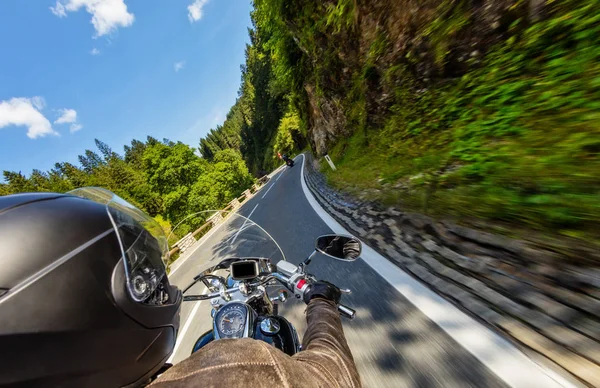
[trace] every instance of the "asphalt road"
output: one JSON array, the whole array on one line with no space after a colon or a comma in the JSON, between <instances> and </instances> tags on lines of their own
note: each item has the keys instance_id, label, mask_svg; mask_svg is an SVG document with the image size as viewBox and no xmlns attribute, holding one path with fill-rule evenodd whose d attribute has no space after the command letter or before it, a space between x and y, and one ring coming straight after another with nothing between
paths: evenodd
<instances>
[{"instance_id":1,"label":"asphalt road","mask_svg":"<svg viewBox=\"0 0 600 388\"><path fill-rule=\"evenodd\" d=\"M424 314L368 264L361 259L351 263L338 261L317 255L307 269L319 278L352 290L352 294L343 296L342 302L358 311L354 321L343 320L344 330L365 387L495 387L508 386L503 380L476 357L457 342ZM239 212L264 228L278 243L288 261L297 264L312 252L315 240L319 235L333 233L331 229L309 203L301 185L302 156L299 156L295 167L282 169L251 199L243 205ZM182 288L201 270L225 257L248 251L249 256L277 255L276 248L253 240L252 225L242 225L241 218L227 220L203 239L201 244L170 273L170 280ZM201 334L211 329L210 302L184 302L181 318L182 324L172 362L177 362L189 356L194 343ZM305 329L304 304L291 299L280 307L280 313L295 325L301 337ZM510 384L522 386L535 386L527 384Z\"/></svg>"}]
</instances>

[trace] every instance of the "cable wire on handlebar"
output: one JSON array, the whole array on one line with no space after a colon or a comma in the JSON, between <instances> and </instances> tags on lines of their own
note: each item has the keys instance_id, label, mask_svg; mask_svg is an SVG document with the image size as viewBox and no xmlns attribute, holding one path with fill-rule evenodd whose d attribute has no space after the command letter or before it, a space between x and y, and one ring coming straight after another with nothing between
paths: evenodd
<instances>
[{"instance_id":1,"label":"cable wire on handlebar","mask_svg":"<svg viewBox=\"0 0 600 388\"><path fill-rule=\"evenodd\" d=\"M211 278L216 279L224 286L226 285L226 279L222 277L217 275L209 274L204 274L206 275L197 276L193 279L195 280L183 290L182 293L186 292L199 281L203 281ZM204 284L208 287L209 287L205 282Z\"/></svg>"}]
</instances>

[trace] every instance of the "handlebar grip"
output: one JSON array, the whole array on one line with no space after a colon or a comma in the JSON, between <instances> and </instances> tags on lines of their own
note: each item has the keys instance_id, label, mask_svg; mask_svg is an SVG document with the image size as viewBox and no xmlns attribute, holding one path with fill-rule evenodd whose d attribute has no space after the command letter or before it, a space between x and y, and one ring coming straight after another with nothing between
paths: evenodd
<instances>
[{"instance_id":1,"label":"handlebar grip","mask_svg":"<svg viewBox=\"0 0 600 388\"><path fill-rule=\"evenodd\" d=\"M355 317L356 311L344 305L340 304L339 306L338 304L338 312L344 317L352 320Z\"/></svg>"}]
</instances>

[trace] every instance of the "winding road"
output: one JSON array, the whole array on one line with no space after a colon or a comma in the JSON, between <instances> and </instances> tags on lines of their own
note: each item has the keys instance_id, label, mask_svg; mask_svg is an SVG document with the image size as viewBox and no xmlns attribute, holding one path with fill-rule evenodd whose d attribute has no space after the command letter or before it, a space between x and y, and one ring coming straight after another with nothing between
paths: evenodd
<instances>
[{"instance_id":1,"label":"winding road","mask_svg":"<svg viewBox=\"0 0 600 388\"><path fill-rule=\"evenodd\" d=\"M570 382L526 356L512 345L463 313L435 294L365 245L362 258L352 263L348 263L320 257L314 258L308 270L320 279L328 280L342 288L350 288L354 293L343 296L343 303L357 310L357 317L352 321L344 320L344 330L365 387L563 387L572 386ZM301 174L305 158L301 155L296 158L296 167L279 170L263 188L237 211L261 226L278 242L288 261L298 264L312 251L316 237L323 234L347 232L320 208L306 187ZM179 260L169 275L172 282L180 287L186 286L208 261L217 262L226 253L214 250L216 245L227 239L236 243L245 240L237 236L247 232L227 226L227 221L203 238L191 253ZM197 338L212 327L209 301L184 303L181 315L181 325L177 345L170 362L176 363L189 356L193 345ZM304 304L291 298L287 303L280 305L280 313L295 325L301 337L305 329Z\"/></svg>"}]
</instances>

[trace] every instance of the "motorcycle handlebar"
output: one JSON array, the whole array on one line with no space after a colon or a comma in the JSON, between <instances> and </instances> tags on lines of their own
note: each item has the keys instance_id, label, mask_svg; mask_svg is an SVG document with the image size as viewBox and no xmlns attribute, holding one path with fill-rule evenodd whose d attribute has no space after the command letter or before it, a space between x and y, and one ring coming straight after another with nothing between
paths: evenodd
<instances>
[{"instance_id":1,"label":"motorcycle handlebar","mask_svg":"<svg viewBox=\"0 0 600 388\"><path fill-rule=\"evenodd\" d=\"M356 311L344 305L340 304L338 306L338 311L340 314L341 315L351 320L354 319L355 315L356 315Z\"/></svg>"},{"instance_id":2,"label":"motorcycle handlebar","mask_svg":"<svg viewBox=\"0 0 600 388\"><path fill-rule=\"evenodd\" d=\"M339 303L338 307L338 311L340 315L346 318L351 320L355 318L356 312L355 310L349 307ZM273 273L274 277L275 278L283 282L290 287L293 288L293 284L289 284L289 278L281 274L277 273ZM349 293L349 290L339 290L345 293Z\"/></svg>"},{"instance_id":3,"label":"motorcycle handlebar","mask_svg":"<svg viewBox=\"0 0 600 388\"><path fill-rule=\"evenodd\" d=\"M219 296L222 294L219 292L215 292L207 295L194 295L184 296L184 301L191 301L206 300L214 298ZM340 315L351 320L355 318L356 312L355 310L345 305L339 304L338 307L338 311ZM285 284L290 290L293 290L294 285L290 283L290 278L278 272L274 272L270 275L274 278ZM229 292L238 291L240 287L233 287L225 290L225 292Z\"/></svg>"}]
</instances>

